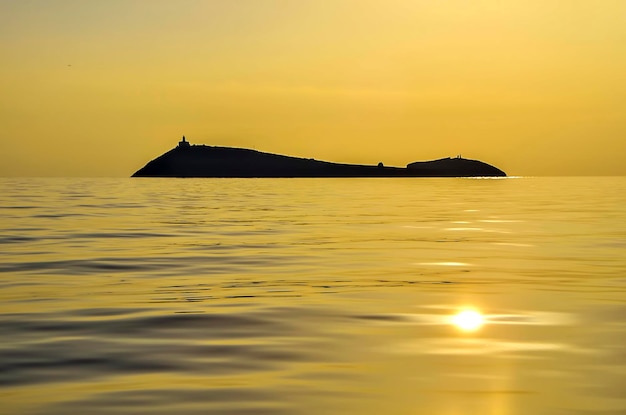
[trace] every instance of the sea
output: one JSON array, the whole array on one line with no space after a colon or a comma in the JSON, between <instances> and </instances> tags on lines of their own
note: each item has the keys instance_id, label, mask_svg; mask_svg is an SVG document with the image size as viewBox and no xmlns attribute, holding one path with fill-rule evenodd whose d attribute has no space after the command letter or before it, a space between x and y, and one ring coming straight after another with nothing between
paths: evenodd
<instances>
[{"instance_id":1,"label":"sea","mask_svg":"<svg viewBox=\"0 0 626 415\"><path fill-rule=\"evenodd\" d=\"M96 178L0 178L0 414L199 414L528 415L622 415L626 413L626 177L512 177L506 178L218 179Z\"/></svg>"}]
</instances>

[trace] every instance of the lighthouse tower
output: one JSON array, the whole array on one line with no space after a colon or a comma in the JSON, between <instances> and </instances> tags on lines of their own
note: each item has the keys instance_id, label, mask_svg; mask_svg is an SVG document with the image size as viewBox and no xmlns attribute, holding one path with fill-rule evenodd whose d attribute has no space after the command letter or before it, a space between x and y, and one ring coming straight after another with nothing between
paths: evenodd
<instances>
[{"instance_id":1,"label":"lighthouse tower","mask_svg":"<svg viewBox=\"0 0 626 415\"><path fill-rule=\"evenodd\" d=\"M190 146L189 142L187 140L186 142L185 136L183 136L181 141L178 144L178 148L189 148Z\"/></svg>"}]
</instances>

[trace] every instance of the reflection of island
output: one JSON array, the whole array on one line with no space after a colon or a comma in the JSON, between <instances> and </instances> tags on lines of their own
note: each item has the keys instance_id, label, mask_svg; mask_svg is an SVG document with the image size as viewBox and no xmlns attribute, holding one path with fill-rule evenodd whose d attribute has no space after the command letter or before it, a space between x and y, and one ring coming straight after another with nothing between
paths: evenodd
<instances>
[{"instance_id":1,"label":"reflection of island","mask_svg":"<svg viewBox=\"0 0 626 415\"><path fill-rule=\"evenodd\" d=\"M411 163L405 168L384 166L382 162L377 165L364 165L342 164L261 152L251 149L197 145L190 145L184 136L178 146L155 159L133 174L133 177L231 177L235 178L254 177L426 177L452 177L507 176L504 172L495 167L477 160L471 160L458 157Z\"/></svg>"}]
</instances>

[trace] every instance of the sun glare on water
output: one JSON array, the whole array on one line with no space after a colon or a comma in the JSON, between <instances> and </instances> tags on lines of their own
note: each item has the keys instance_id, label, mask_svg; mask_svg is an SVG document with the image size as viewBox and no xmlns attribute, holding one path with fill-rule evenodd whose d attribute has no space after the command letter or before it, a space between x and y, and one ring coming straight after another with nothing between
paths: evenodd
<instances>
[{"instance_id":1,"label":"sun glare on water","mask_svg":"<svg viewBox=\"0 0 626 415\"><path fill-rule=\"evenodd\" d=\"M451 318L451 322L461 330L466 331L474 331L479 329L484 323L484 319L483 315L479 312L475 310L470 309L466 309L461 311L455 315Z\"/></svg>"}]
</instances>

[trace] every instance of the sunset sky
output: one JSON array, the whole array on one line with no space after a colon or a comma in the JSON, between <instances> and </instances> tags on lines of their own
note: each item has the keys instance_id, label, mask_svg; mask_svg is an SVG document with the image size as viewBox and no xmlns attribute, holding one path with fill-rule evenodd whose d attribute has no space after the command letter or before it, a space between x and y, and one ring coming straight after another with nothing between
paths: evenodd
<instances>
[{"instance_id":1,"label":"sunset sky","mask_svg":"<svg viewBox=\"0 0 626 415\"><path fill-rule=\"evenodd\" d=\"M494 164L512 175L626 175L626 0L475 0L176 0L0 0L0 176L128 176L152 159L176 145L183 133L191 143L255 148L262 151L340 162L395 165L460 154Z\"/></svg>"}]
</instances>

